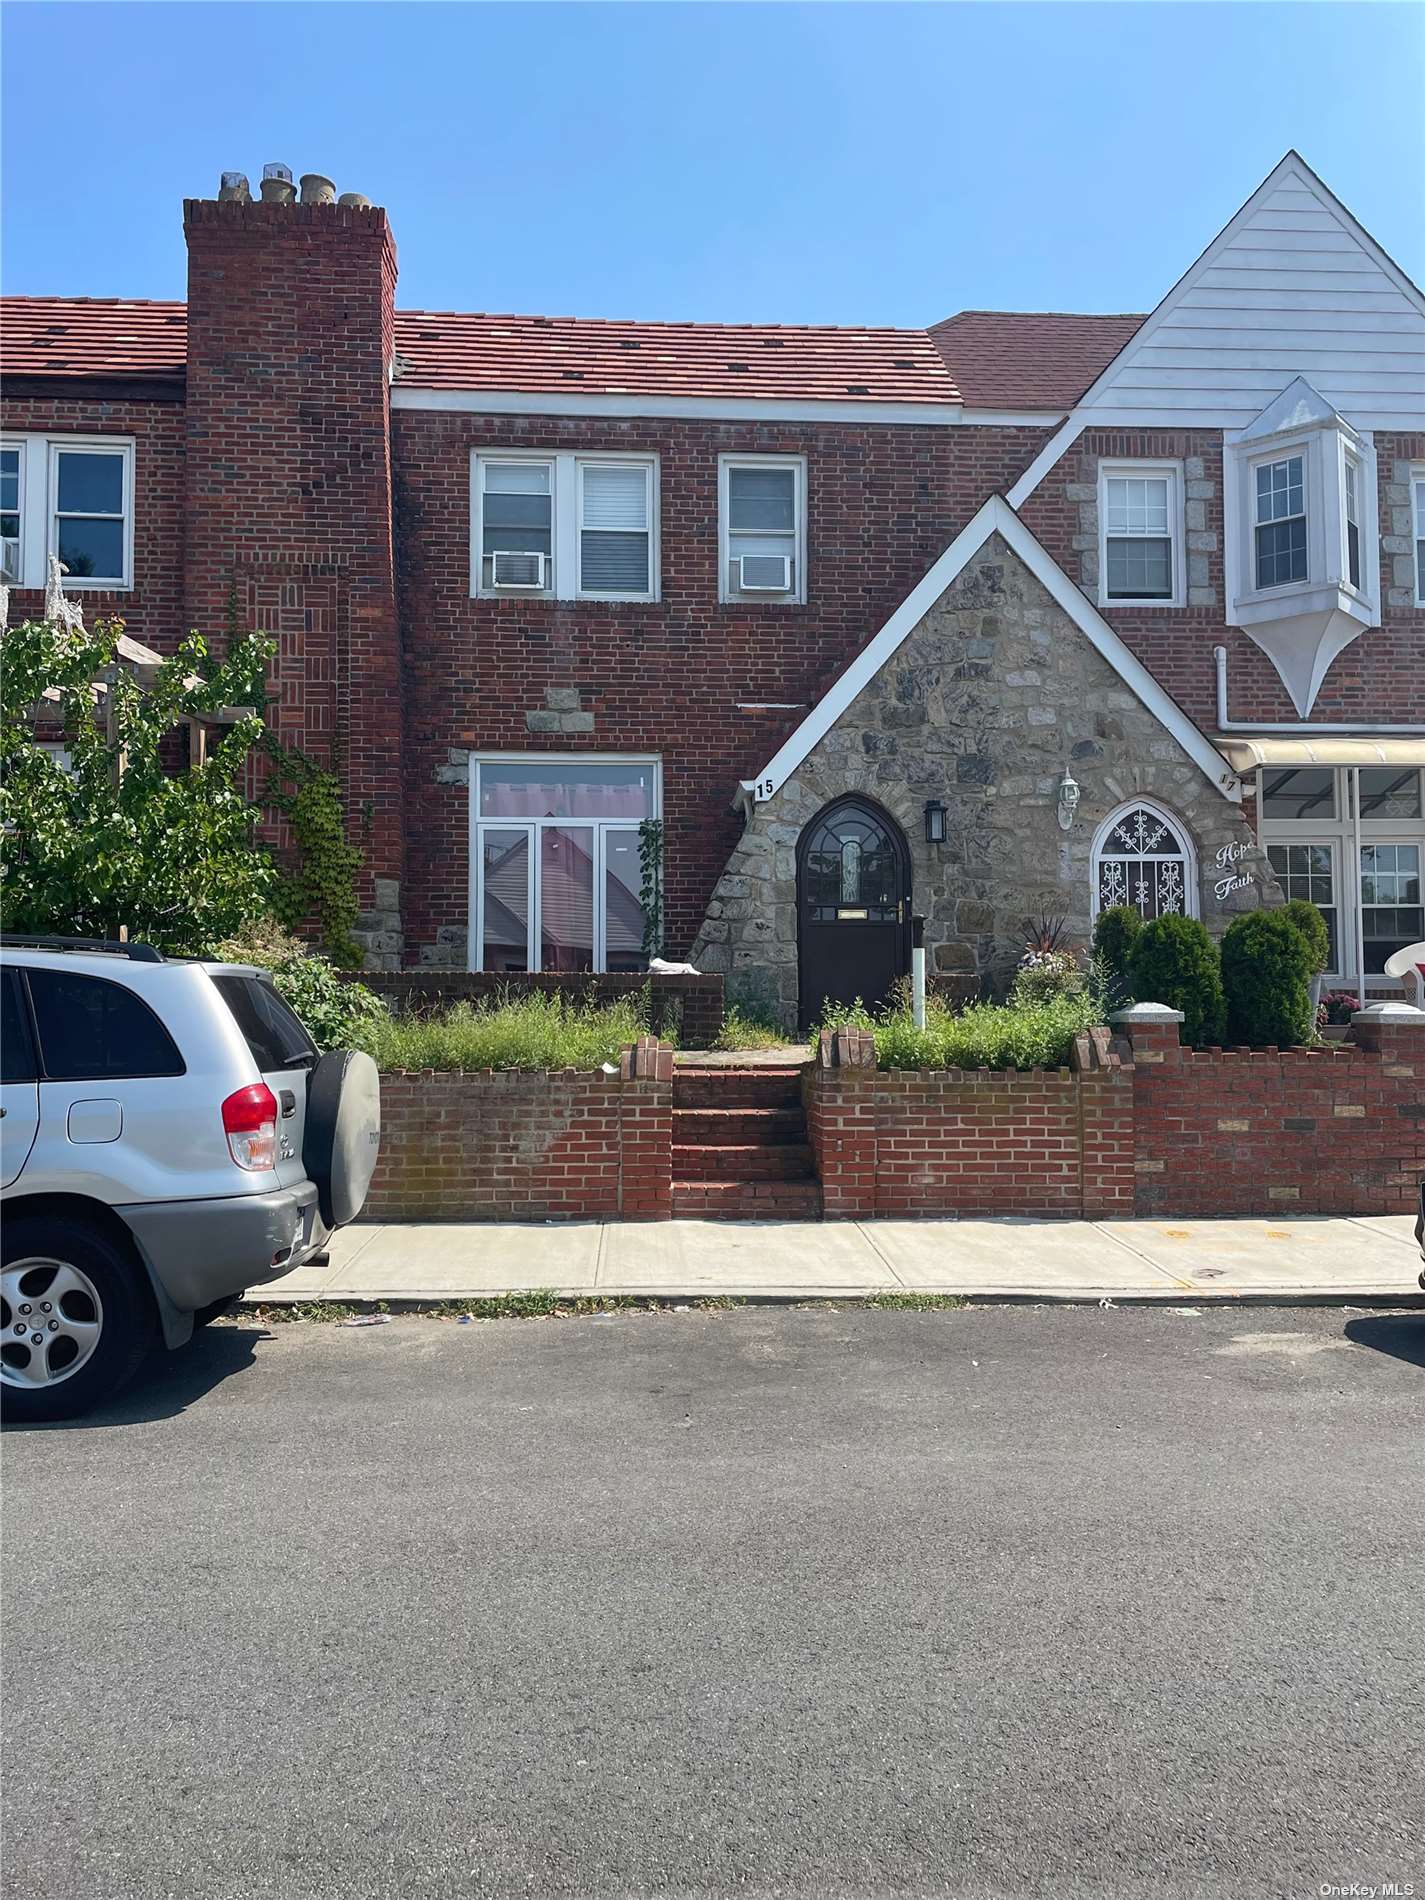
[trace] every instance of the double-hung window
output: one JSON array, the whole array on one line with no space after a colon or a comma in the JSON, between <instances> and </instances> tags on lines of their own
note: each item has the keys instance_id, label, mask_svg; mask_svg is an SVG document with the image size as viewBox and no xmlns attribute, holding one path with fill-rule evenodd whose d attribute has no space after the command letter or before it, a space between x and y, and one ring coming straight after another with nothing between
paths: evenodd
<instances>
[{"instance_id":1,"label":"double-hung window","mask_svg":"<svg viewBox=\"0 0 1425 1900\"><path fill-rule=\"evenodd\" d=\"M796 604L805 602L806 532L806 466L801 457L723 456L719 465L719 520L720 598L724 601L758 601Z\"/></svg>"},{"instance_id":2,"label":"double-hung window","mask_svg":"<svg viewBox=\"0 0 1425 1900\"><path fill-rule=\"evenodd\" d=\"M1414 589L1416 605L1425 605L1425 469L1417 468L1412 473L1411 489L1412 499L1412 518L1415 584Z\"/></svg>"},{"instance_id":3,"label":"double-hung window","mask_svg":"<svg viewBox=\"0 0 1425 1900\"><path fill-rule=\"evenodd\" d=\"M1175 464L1104 464L1100 465L1099 493L1101 604L1181 605L1183 580L1181 472Z\"/></svg>"},{"instance_id":4,"label":"double-hung window","mask_svg":"<svg viewBox=\"0 0 1425 1900\"><path fill-rule=\"evenodd\" d=\"M656 458L646 456L551 454L502 452L476 453L472 465L472 594L501 598L652 600L658 597L658 491Z\"/></svg>"},{"instance_id":5,"label":"double-hung window","mask_svg":"<svg viewBox=\"0 0 1425 1900\"><path fill-rule=\"evenodd\" d=\"M1308 579L1307 524L1303 455L1297 454L1275 461L1259 463L1254 468L1255 492L1255 581L1260 591Z\"/></svg>"},{"instance_id":6,"label":"double-hung window","mask_svg":"<svg viewBox=\"0 0 1425 1900\"><path fill-rule=\"evenodd\" d=\"M483 971L636 972L646 968L642 825L660 814L660 775L656 758L526 756L471 759L472 834L470 968Z\"/></svg>"},{"instance_id":7,"label":"double-hung window","mask_svg":"<svg viewBox=\"0 0 1425 1900\"><path fill-rule=\"evenodd\" d=\"M1328 979L1366 993L1391 986L1383 976L1385 961L1397 950L1425 938L1425 899L1422 895L1422 861L1425 851L1425 777L1417 765L1359 767L1263 767L1259 775L1261 834L1270 865L1287 899L1304 898L1316 905L1326 922L1332 950Z\"/></svg>"},{"instance_id":8,"label":"double-hung window","mask_svg":"<svg viewBox=\"0 0 1425 1900\"><path fill-rule=\"evenodd\" d=\"M1360 482L1360 466L1352 456L1346 455L1343 461L1343 522L1346 545L1346 574L1351 585L1359 589L1361 585Z\"/></svg>"},{"instance_id":9,"label":"double-hung window","mask_svg":"<svg viewBox=\"0 0 1425 1900\"><path fill-rule=\"evenodd\" d=\"M20 584L22 579L21 550L22 545L24 444L15 442L5 444L0 450L0 581L13 585Z\"/></svg>"},{"instance_id":10,"label":"double-hung window","mask_svg":"<svg viewBox=\"0 0 1425 1900\"><path fill-rule=\"evenodd\" d=\"M0 445L0 564L6 584L38 589L46 585L49 555L56 555L67 571L62 580L67 592L89 589L125 590L132 586L134 446L127 438L28 435L6 438Z\"/></svg>"}]
</instances>

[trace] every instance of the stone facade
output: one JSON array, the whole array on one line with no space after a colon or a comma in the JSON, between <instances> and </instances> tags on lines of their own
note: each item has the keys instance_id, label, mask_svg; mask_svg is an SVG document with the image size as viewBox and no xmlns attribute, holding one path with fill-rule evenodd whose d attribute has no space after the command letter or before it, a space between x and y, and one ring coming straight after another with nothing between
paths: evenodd
<instances>
[{"instance_id":1,"label":"stone facade","mask_svg":"<svg viewBox=\"0 0 1425 1900\"><path fill-rule=\"evenodd\" d=\"M700 968L725 974L730 998L772 1007L786 1024L795 1020L798 995L797 842L805 826L829 801L852 792L873 798L899 821L911 850L913 907L924 916L929 967L941 988L961 997L1004 986L1023 947L1022 921L1043 912L1067 916L1067 939L1083 945L1091 932L1092 845L1101 821L1134 796L1150 796L1177 815L1196 849L1198 914L1218 934L1236 911L1281 898L1242 808L1225 799L999 537L992 536L787 783L754 811L715 891L692 956ZM1078 813L1068 833L1056 821L1057 790L1066 765L1082 789ZM1216 853L1227 845L1242 851L1231 870L1246 882L1219 901ZM931 846L925 840L924 805L932 798L947 805L945 843Z\"/></svg>"}]
</instances>

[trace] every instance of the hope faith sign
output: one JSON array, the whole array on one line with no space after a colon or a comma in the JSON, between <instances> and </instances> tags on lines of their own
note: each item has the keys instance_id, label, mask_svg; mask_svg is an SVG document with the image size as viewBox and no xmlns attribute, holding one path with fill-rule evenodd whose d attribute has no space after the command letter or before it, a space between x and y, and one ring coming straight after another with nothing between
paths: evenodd
<instances>
[{"instance_id":1,"label":"hope faith sign","mask_svg":"<svg viewBox=\"0 0 1425 1900\"><path fill-rule=\"evenodd\" d=\"M1215 868L1221 874L1214 884L1214 895L1218 901L1224 900L1235 891L1250 888L1254 882L1252 873L1236 868L1248 854L1249 847L1239 842L1231 842L1220 847L1215 856Z\"/></svg>"}]
</instances>

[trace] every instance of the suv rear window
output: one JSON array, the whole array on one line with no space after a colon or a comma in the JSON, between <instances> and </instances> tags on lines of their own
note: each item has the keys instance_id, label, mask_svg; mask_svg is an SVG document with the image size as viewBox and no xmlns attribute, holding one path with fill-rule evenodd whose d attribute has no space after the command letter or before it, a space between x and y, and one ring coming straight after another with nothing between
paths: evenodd
<instances>
[{"instance_id":1,"label":"suv rear window","mask_svg":"<svg viewBox=\"0 0 1425 1900\"><path fill-rule=\"evenodd\" d=\"M118 983L65 970L28 968L25 973L32 1003L43 1072L51 1080L72 1080L169 1076L185 1074L185 1064L168 1032L142 998Z\"/></svg>"},{"instance_id":2,"label":"suv rear window","mask_svg":"<svg viewBox=\"0 0 1425 1900\"><path fill-rule=\"evenodd\" d=\"M260 1071L265 1074L311 1065L318 1052L300 1020L271 984L251 976L217 975L212 980L238 1024Z\"/></svg>"}]
</instances>

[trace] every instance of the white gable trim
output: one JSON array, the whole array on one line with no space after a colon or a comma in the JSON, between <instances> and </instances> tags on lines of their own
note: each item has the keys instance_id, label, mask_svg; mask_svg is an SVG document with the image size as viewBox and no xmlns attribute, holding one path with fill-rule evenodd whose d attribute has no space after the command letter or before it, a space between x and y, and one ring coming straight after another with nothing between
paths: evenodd
<instances>
[{"instance_id":1,"label":"white gable trim","mask_svg":"<svg viewBox=\"0 0 1425 1900\"><path fill-rule=\"evenodd\" d=\"M862 652L855 658L756 778L742 782L738 802L761 802L771 797L798 769L993 533L997 532L1081 630L1128 687L1224 796L1237 803L1242 797L1241 782L1227 762L1052 559L1005 499L995 496L986 501Z\"/></svg>"},{"instance_id":2,"label":"white gable trim","mask_svg":"<svg viewBox=\"0 0 1425 1900\"><path fill-rule=\"evenodd\" d=\"M1235 241L1271 196L1284 185L1296 184L1339 220L1395 289L1425 317L1425 295L1296 152L1290 150L1169 291L1077 403L1065 423L1009 490L1009 501L1019 508L1084 430L1099 421L1112 429L1185 427L1185 417L1153 405L1153 392L1145 388L1141 408L1115 408L1110 416L1098 417L1100 399L1109 388L1119 385L1191 289ZM1223 309L1223 324L1230 329L1233 312ZM1416 422L1403 418L1400 427L1415 428Z\"/></svg>"}]
</instances>

